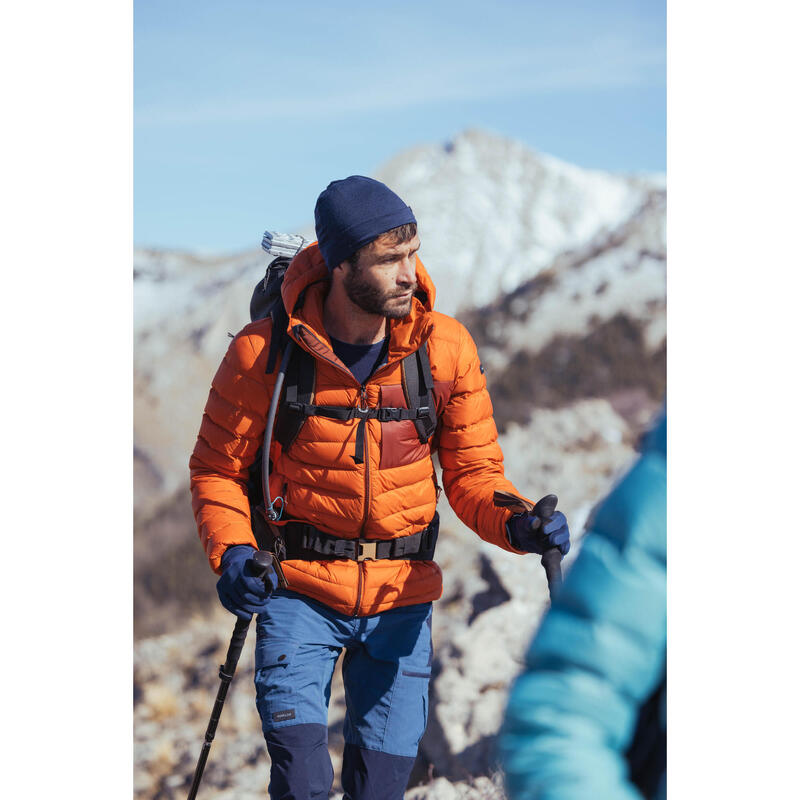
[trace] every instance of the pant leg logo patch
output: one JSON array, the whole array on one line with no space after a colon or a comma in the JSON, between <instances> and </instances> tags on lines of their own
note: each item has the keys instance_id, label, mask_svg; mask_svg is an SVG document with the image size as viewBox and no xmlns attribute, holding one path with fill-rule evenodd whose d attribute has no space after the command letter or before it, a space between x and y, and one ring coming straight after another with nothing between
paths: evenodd
<instances>
[{"instance_id":1,"label":"pant leg logo patch","mask_svg":"<svg viewBox=\"0 0 800 800\"><path fill-rule=\"evenodd\" d=\"M272 720L275 722L280 722L295 719L295 709L289 709L272 713Z\"/></svg>"}]
</instances>

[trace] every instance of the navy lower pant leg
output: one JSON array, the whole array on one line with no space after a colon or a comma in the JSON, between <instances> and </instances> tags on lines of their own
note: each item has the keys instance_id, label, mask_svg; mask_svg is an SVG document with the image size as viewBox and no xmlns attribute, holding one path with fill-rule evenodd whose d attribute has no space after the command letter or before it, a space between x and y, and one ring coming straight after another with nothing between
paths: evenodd
<instances>
[{"instance_id":1,"label":"navy lower pant leg","mask_svg":"<svg viewBox=\"0 0 800 800\"><path fill-rule=\"evenodd\" d=\"M302 724L273 730L265 735L266 742L271 761L270 781L268 789L271 800L327 800L333 781L333 769L328 749L327 726L317 724Z\"/></svg>"},{"instance_id":2,"label":"navy lower pant leg","mask_svg":"<svg viewBox=\"0 0 800 800\"><path fill-rule=\"evenodd\" d=\"M412 757L399 756L362 748L352 744L345 744L341 779L344 793L344 800L402 800L416 759Z\"/></svg>"}]
</instances>

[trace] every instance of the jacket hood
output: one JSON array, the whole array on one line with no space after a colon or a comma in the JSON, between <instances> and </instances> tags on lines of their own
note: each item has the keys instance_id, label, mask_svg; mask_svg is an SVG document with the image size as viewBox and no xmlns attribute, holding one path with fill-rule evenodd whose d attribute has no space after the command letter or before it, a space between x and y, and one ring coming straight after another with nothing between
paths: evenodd
<instances>
[{"instance_id":1,"label":"jacket hood","mask_svg":"<svg viewBox=\"0 0 800 800\"><path fill-rule=\"evenodd\" d=\"M309 328L320 341L331 347L330 338L324 329L322 312L325 298L330 287L330 275L317 243L314 242L295 256L288 268L281 289L283 302L289 317L289 331L299 324ZM418 256L416 274L418 286L409 316L398 320L389 320L390 342L389 358L393 361L395 356L401 358L417 349L422 341L429 335L432 328L431 314L435 299L435 286Z\"/></svg>"}]
</instances>

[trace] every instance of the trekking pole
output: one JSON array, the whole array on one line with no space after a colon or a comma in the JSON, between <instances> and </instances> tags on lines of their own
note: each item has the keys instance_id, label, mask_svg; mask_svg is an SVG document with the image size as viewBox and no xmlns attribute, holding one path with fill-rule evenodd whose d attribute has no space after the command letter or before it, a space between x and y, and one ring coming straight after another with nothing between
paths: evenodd
<instances>
[{"instance_id":1,"label":"trekking pole","mask_svg":"<svg viewBox=\"0 0 800 800\"><path fill-rule=\"evenodd\" d=\"M545 550L541 557L542 565L545 571L550 595L552 600L553 591L561 585L562 581L561 563L562 555L558 547L554 546ZM555 511L558 500L557 495L549 494L539 500L533 508L533 512L539 519L535 528L541 527L542 519L550 518Z\"/></svg>"},{"instance_id":2,"label":"trekking pole","mask_svg":"<svg viewBox=\"0 0 800 800\"><path fill-rule=\"evenodd\" d=\"M220 684L209 722L189 793L188 800L194 800L196 796L219 720L224 702L246 639L248 629L251 619L237 618L228 649L225 662L219 669ZM273 563L273 557L270 552L258 550L253 556L256 568L260 570L260 577L264 576L267 570Z\"/></svg>"}]
</instances>

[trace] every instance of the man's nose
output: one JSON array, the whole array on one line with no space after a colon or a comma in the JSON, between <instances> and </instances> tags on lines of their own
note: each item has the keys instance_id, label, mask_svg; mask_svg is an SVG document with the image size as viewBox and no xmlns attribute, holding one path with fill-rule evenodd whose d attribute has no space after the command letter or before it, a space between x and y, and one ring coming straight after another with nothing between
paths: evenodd
<instances>
[{"instance_id":1,"label":"man's nose","mask_svg":"<svg viewBox=\"0 0 800 800\"><path fill-rule=\"evenodd\" d=\"M401 265L398 276L398 282L405 284L413 284L416 280L416 254L411 254L403 259Z\"/></svg>"}]
</instances>

